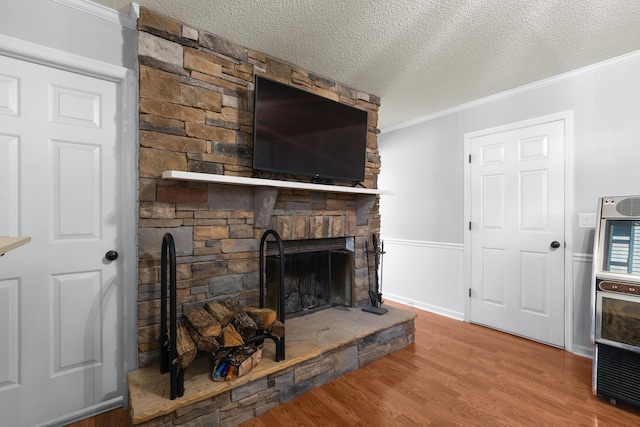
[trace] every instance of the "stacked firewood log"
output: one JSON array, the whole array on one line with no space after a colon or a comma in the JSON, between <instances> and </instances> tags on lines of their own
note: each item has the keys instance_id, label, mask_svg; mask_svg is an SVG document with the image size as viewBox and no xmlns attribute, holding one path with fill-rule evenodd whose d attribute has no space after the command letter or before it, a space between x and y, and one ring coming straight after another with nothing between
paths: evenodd
<instances>
[{"instance_id":1,"label":"stacked firewood log","mask_svg":"<svg viewBox=\"0 0 640 427\"><path fill-rule=\"evenodd\" d=\"M264 308L243 307L231 300L211 301L201 307L192 308L184 313L178 324L177 333L177 349L178 357L176 361L182 369L186 369L195 358L198 352L212 353L215 361L212 377L215 381L230 381L234 376L241 377L251 371L260 361L262 354L262 344L245 344L245 341L265 333L269 333L280 338L284 337L284 324L276 319L276 311Z\"/></svg>"}]
</instances>

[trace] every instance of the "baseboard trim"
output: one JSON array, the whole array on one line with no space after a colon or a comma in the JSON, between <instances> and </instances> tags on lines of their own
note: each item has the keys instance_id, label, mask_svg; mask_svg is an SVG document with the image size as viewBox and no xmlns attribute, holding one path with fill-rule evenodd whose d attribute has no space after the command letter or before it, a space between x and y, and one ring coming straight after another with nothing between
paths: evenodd
<instances>
[{"instance_id":1,"label":"baseboard trim","mask_svg":"<svg viewBox=\"0 0 640 427\"><path fill-rule=\"evenodd\" d=\"M392 294L384 293L383 298L411 307L417 308L426 311L436 314L444 316L456 320L463 321L464 317L463 313L458 312L446 309L441 307L418 301Z\"/></svg>"},{"instance_id":2,"label":"baseboard trim","mask_svg":"<svg viewBox=\"0 0 640 427\"><path fill-rule=\"evenodd\" d=\"M50 427L70 424L87 418L95 416L120 407L124 407L124 401L122 397L118 397L83 409L46 422L35 427Z\"/></svg>"},{"instance_id":3,"label":"baseboard trim","mask_svg":"<svg viewBox=\"0 0 640 427\"><path fill-rule=\"evenodd\" d=\"M574 344L572 353L586 358L593 359L593 348L590 346L576 345Z\"/></svg>"}]
</instances>

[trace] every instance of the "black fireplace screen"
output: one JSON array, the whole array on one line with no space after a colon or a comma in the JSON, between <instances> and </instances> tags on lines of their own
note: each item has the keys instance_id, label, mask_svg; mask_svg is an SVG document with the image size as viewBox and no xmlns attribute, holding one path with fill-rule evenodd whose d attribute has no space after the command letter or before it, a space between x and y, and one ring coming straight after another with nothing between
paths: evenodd
<instances>
[{"instance_id":1,"label":"black fireplace screen","mask_svg":"<svg viewBox=\"0 0 640 427\"><path fill-rule=\"evenodd\" d=\"M309 240L305 244L285 242L285 262L284 299L285 315L289 317L295 315L304 314L335 305L351 306L354 270L354 259L352 251L345 249L344 239L334 239L340 241L327 246L324 238L319 245L310 246ZM278 255L267 255L265 268L266 284L266 303L267 307L277 308L279 272Z\"/></svg>"}]
</instances>

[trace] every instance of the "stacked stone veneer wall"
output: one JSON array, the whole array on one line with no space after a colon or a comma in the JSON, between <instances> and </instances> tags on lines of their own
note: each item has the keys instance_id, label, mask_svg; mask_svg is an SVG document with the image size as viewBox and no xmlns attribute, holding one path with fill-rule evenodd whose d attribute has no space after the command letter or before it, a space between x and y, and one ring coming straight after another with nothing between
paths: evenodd
<instances>
[{"instance_id":1,"label":"stacked stone veneer wall","mask_svg":"<svg viewBox=\"0 0 640 427\"><path fill-rule=\"evenodd\" d=\"M367 157L364 186L376 189L380 163L377 144L377 115L379 99L266 55L241 46L141 7L138 25L139 85L139 271L138 313L140 366L144 366L158 357L160 301L160 252L162 237L166 232L172 233L176 242L178 286L178 312L214 298L234 298L247 305L258 305L258 249L260 237L269 228L275 229L285 240L352 236L356 237L354 306L368 302L369 272L373 270L373 259L368 266L364 242L380 228L378 197L347 194L244 187L226 185L162 180L161 175L166 169L248 177L252 175L253 83L255 73L367 111L368 115Z\"/></svg>"}]
</instances>

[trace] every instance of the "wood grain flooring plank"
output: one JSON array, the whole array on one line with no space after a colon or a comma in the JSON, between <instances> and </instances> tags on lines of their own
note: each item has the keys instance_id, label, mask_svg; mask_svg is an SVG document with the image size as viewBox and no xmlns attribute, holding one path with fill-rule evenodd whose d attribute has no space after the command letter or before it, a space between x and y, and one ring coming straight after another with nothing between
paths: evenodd
<instances>
[{"instance_id":1,"label":"wood grain flooring plank","mask_svg":"<svg viewBox=\"0 0 640 427\"><path fill-rule=\"evenodd\" d=\"M281 418L285 406L299 406L313 412L314 423L322 422L324 413L329 425L408 426L500 426L507 427L571 426L599 427L640 426L640 412L631 406L612 406L606 399L594 396L591 391L591 360L572 354L560 349L480 326L450 319L442 316L389 303L418 313L415 321L415 342L410 346L328 383L268 412L268 421L261 424L244 423L242 427L259 427L270 425L289 427L303 424L300 419L293 419L290 412ZM346 415L336 418L336 413Z\"/></svg>"},{"instance_id":2,"label":"wood grain flooring plank","mask_svg":"<svg viewBox=\"0 0 640 427\"><path fill-rule=\"evenodd\" d=\"M427 426L568 427L615 427L640 426L640 410L626 405L613 406L607 399L593 396L591 389L591 360L555 348L473 324L466 323L392 303L387 303L416 312L415 327L415 343L382 359L314 389L258 417L243 423L241 427L347 426L399 426L416 427ZM125 426L125 411L121 409L77 423L72 427Z\"/></svg>"}]
</instances>

